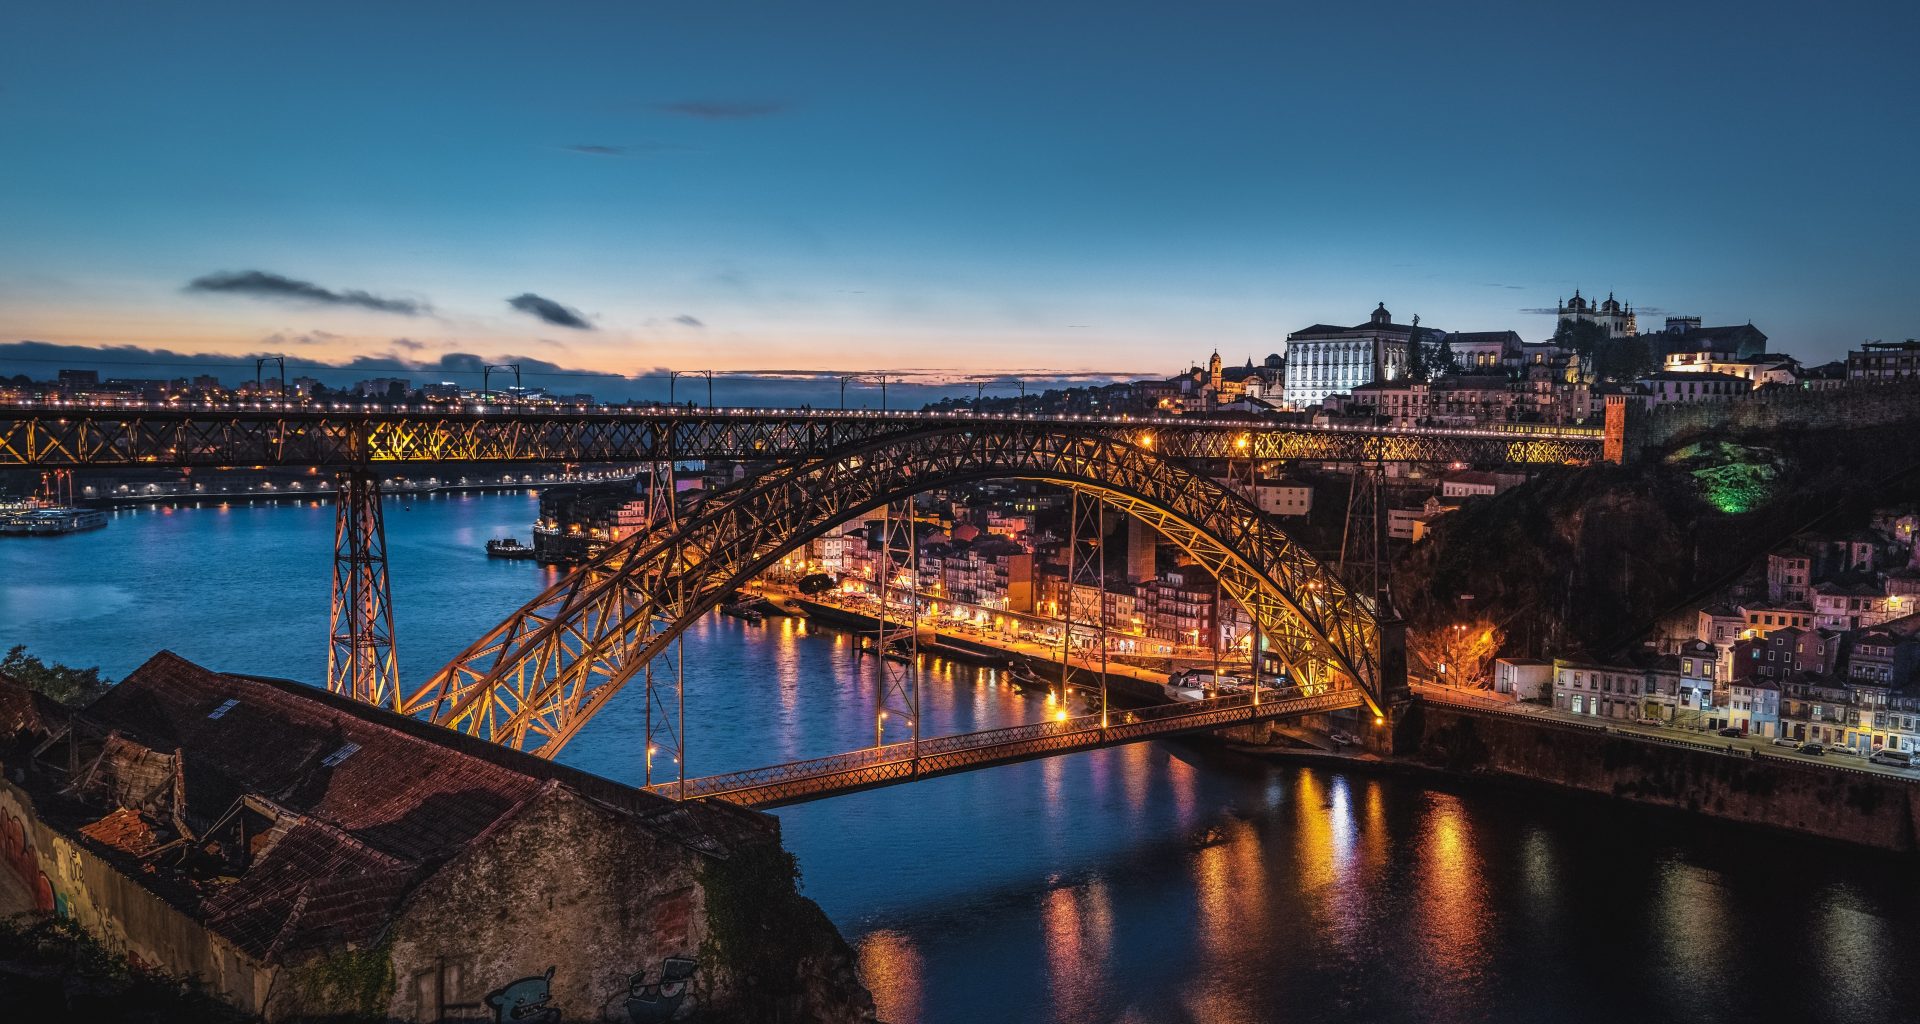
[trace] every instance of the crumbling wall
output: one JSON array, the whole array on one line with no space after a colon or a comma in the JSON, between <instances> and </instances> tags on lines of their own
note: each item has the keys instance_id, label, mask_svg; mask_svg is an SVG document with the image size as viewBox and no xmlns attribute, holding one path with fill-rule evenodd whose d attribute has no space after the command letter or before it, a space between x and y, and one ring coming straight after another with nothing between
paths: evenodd
<instances>
[{"instance_id":1,"label":"crumbling wall","mask_svg":"<svg viewBox=\"0 0 1920 1024\"><path fill-rule=\"evenodd\" d=\"M108 949L134 963L154 966L179 976L197 978L222 999L247 1012L260 1012L273 986L275 970L255 962L194 919L145 887L118 864L42 822L31 795L10 783L0 782L0 879L0 885L11 889L25 908L74 921Z\"/></svg>"}]
</instances>

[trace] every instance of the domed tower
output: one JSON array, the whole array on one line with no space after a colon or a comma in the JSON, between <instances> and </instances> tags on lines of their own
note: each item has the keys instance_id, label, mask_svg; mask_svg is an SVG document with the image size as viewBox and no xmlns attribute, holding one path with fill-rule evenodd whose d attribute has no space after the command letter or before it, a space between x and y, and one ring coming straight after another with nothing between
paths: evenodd
<instances>
[{"instance_id":1,"label":"domed tower","mask_svg":"<svg viewBox=\"0 0 1920 1024\"><path fill-rule=\"evenodd\" d=\"M1223 364L1221 356L1216 349L1212 354L1209 361L1209 376L1211 389L1216 395L1221 392L1223 381Z\"/></svg>"},{"instance_id":2,"label":"domed tower","mask_svg":"<svg viewBox=\"0 0 1920 1024\"><path fill-rule=\"evenodd\" d=\"M1374 325L1386 325L1392 322L1391 315L1382 302L1377 305L1376 310L1371 314L1370 323Z\"/></svg>"}]
</instances>

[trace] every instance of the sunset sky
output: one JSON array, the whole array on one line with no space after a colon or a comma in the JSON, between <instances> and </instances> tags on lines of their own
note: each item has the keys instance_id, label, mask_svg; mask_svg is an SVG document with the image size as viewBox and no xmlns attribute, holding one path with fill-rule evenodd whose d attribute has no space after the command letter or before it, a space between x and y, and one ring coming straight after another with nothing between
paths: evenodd
<instances>
[{"instance_id":1,"label":"sunset sky","mask_svg":"<svg viewBox=\"0 0 1920 1024\"><path fill-rule=\"evenodd\" d=\"M386 359L431 366L451 352L626 374L657 368L869 370L913 367L1169 374L1217 347L1233 362L1282 349L1284 334L1315 322L1359 323L1377 302L1442 329L1551 333L1546 308L1575 289L1634 302L1653 326L1668 312L1760 325L1778 348L1819 363L1866 338L1914 335L1916 98L1915 5L1212 4L77 4L13 4L0 20L0 337L1 371L48 375L71 345L234 357L270 350L310 364Z\"/></svg>"}]
</instances>

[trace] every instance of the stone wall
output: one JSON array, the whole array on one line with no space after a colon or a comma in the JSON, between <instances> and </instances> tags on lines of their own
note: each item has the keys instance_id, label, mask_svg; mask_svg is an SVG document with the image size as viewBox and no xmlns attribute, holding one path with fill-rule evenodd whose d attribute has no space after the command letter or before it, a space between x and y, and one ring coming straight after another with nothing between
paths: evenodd
<instances>
[{"instance_id":1,"label":"stone wall","mask_svg":"<svg viewBox=\"0 0 1920 1024\"><path fill-rule=\"evenodd\" d=\"M1628 448L1664 448L1706 431L1729 431L1735 434L1776 432L1787 429L1846 429L1882 426L1920 418L1920 382L1862 383L1830 390L1761 389L1729 402L1669 403L1629 418L1627 428Z\"/></svg>"},{"instance_id":2,"label":"stone wall","mask_svg":"<svg viewBox=\"0 0 1920 1024\"><path fill-rule=\"evenodd\" d=\"M1920 783L1837 765L1803 765L1783 758L1735 756L1709 749L1630 739L1608 733L1603 727L1559 722L1528 715L1475 710L1418 701L1408 709L1410 734L1418 737L1418 759L1454 771L1495 773L1559 785L1620 799L1901 852L1920 852Z\"/></svg>"},{"instance_id":3,"label":"stone wall","mask_svg":"<svg viewBox=\"0 0 1920 1024\"><path fill-rule=\"evenodd\" d=\"M524 999L522 1014L552 1008L566 1021L662 1022L696 1012L702 1020L769 1019L755 1010L770 994L792 1014L783 1019L833 1022L871 1020L871 999L853 976L850 953L823 914L809 920L778 967L747 979L713 933L708 908L715 861L576 794L555 788L544 793L491 837L445 866L409 897L389 937L394 984L386 1013L401 1020L492 1019L500 1004ZM769 915L788 903L804 912L814 907L792 890L790 879L760 900ZM735 848L729 858L752 856L752 848ZM784 857L776 842L758 852Z\"/></svg>"}]
</instances>

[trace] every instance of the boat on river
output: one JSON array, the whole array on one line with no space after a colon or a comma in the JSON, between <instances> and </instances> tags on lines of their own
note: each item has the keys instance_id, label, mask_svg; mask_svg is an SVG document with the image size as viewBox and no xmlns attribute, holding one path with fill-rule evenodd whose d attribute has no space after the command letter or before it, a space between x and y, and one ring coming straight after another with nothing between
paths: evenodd
<instances>
[{"instance_id":1,"label":"boat on river","mask_svg":"<svg viewBox=\"0 0 1920 1024\"><path fill-rule=\"evenodd\" d=\"M94 509L58 506L42 506L0 514L0 534L22 536L54 536L86 531L106 527L108 520L107 512Z\"/></svg>"},{"instance_id":2,"label":"boat on river","mask_svg":"<svg viewBox=\"0 0 1920 1024\"><path fill-rule=\"evenodd\" d=\"M532 546L523 544L515 537L491 539L486 544L486 552L491 557L519 560L535 558L536 549Z\"/></svg>"}]
</instances>

